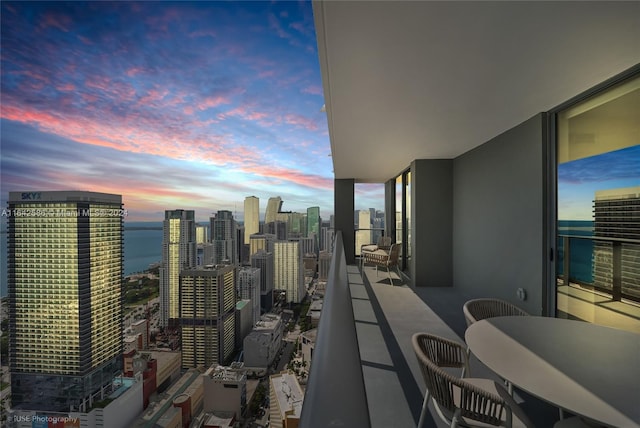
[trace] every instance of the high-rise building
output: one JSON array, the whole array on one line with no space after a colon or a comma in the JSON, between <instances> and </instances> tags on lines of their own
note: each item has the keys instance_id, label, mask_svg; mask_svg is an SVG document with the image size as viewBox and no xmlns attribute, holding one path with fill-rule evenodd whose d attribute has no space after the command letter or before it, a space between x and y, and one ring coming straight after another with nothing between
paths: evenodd
<instances>
[{"instance_id":1,"label":"high-rise building","mask_svg":"<svg viewBox=\"0 0 640 428\"><path fill-rule=\"evenodd\" d=\"M273 252L273 246L276 239L276 235L272 234L255 234L250 237L250 256L251 256L260 250L263 250L267 252Z\"/></svg>"},{"instance_id":2,"label":"high-rise building","mask_svg":"<svg viewBox=\"0 0 640 428\"><path fill-rule=\"evenodd\" d=\"M265 251L261 249L251 256L251 266L260 269L260 292L261 296L260 300L261 312L269 312L273 306L274 273L274 253Z\"/></svg>"},{"instance_id":3,"label":"high-rise building","mask_svg":"<svg viewBox=\"0 0 640 428\"><path fill-rule=\"evenodd\" d=\"M260 279L260 269L255 267L244 267L238 270L238 297L241 299L248 299L251 303L252 320L251 324L253 325L260 319L260 298L261 294Z\"/></svg>"},{"instance_id":4,"label":"high-rise building","mask_svg":"<svg viewBox=\"0 0 640 428\"><path fill-rule=\"evenodd\" d=\"M209 242L208 235L208 226L204 225L196 225L196 243L199 245Z\"/></svg>"},{"instance_id":5,"label":"high-rise building","mask_svg":"<svg viewBox=\"0 0 640 428\"><path fill-rule=\"evenodd\" d=\"M319 255L318 264L318 277L319 281L327 281L330 268L331 259L332 257L332 253L327 251L321 251Z\"/></svg>"},{"instance_id":6,"label":"high-rise building","mask_svg":"<svg viewBox=\"0 0 640 428\"><path fill-rule=\"evenodd\" d=\"M302 256L300 242L296 241L276 241L274 247L274 288L280 290L286 291L286 302L300 303L305 296L304 279Z\"/></svg>"},{"instance_id":7,"label":"high-rise building","mask_svg":"<svg viewBox=\"0 0 640 428\"><path fill-rule=\"evenodd\" d=\"M181 270L196 266L197 260L195 214L193 210L166 210L163 225L162 263L160 269L160 317L159 322L161 327L174 326L179 315L179 276Z\"/></svg>"},{"instance_id":8,"label":"high-rise building","mask_svg":"<svg viewBox=\"0 0 640 428\"><path fill-rule=\"evenodd\" d=\"M236 305L235 288L235 267L227 265L220 265L185 269L180 273L180 311L179 324L181 328L182 348L182 368L208 367L214 364L224 364L232 355L235 345L235 309Z\"/></svg>"},{"instance_id":9,"label":"high-rise building","mask_svg":"<svg viewBox=\"0 0 640 428\"><path fill-rule=\"evenodd\" d=\"M231 211L223 210L219 210L216 215L210 219L211 240L214 247L214 255L213 264L230 264L235 265L238 261L238 254L236 244L237 240L237 236L236 232L237 226Z\"/></svg>"},{"instance_id":10,"label":"high-rise building","mask_svg":"<svg viewBox=\"0 0 640 428\"><path fill-rule=\"evenodd\" d=\"M355 240L355 246L357 255L361 254L360 253L360 249L362 245L366 245L372 243L371 215L369 210L362 210L356 211L357 217L357 228Z\"/></svg>"},{"instance_id":11,"label":"high-rise building","mask_svg":"<svg viewBox=\"0 0 640 428\"><path fill-rule=\"evenodd\" d=\"M244 228L245 226L244 243L249 245L250 235L259 233L259 199L254 196L250 196L245 198L244 205Z\"/></svg>"},{"instance_id":12,"label":"high-rise building","mask_svg":"<svg viewBox=\"0 0 640 428\"><path fill-rule=\"evenodd\" d=\"M593 251L593 273L594 285L611 291L615 299L619 300L622 296L630 296L634 298L640 298L640 247L629 240L637 242L640 238L640 186L635 187L612 189L595 192L594 209L594 238L611 238L615 242L609 241L595 240ZM619 260L619 270L617 273L615 260Z\"/></svg>"},{"instance_id":13,"label":"high-rise building","mask_svg":"<svg viewBox=\"0 0 640 428\"><path fill-rule=\"evenodd\" d=\"M321 227L320 244L320 251L326 251L333 252L333 247L334 236L335 232L330 222L323 222Z\"/></svg>"},{"instance_id":14,"label":"high-rise building","mask_svg":"<svg viewBox=\"0 0 640 428\"><path fill-rule=\"evenodd\" d=\"M91 394L111 384L115 375L122 370L122 346L123 219L125 215L120 195L78 191L49 191L45 192L9 192L8 207L8 249L9 357L13 408L54 411L87 410Z\"/></svg>"},{"instance_id":15,"label":"high-rise building","mask_svg":"<svg viewBox=\"0 0 640 428\"><path fill-rule=\"evenodd\" d=\"M320 207L311 207L307 209L307 232L306 237L310 238L314 238L314 253L318 254L320 247L319 242L320 238L321 228Z\"/></svg>"},{"instance_id":16,"label":"high-rise building","mask_svg":"<svg viewBox=\"0 0 640 428\"><path fill-rule=\"evenodd\" d=\"M306 236L306 221L305 216L301 213L296 212L288 213L289 231L289 237L301 237Z\"/></svg>"},{"instance_id":17,"label":"high-rise building","mask_svg":"<svg viewBox=\"0 0 640 428\"><path fill-rule=\"evenodd\" d=\"M270 223L276 221L276 216L280 211L283 203L282 198L278 196L269 198L266 209L265 216L265 223Z\"/></svg>"},{"instance_id":18,"label":"high-rise building","mask_svg":"<svg viewBox=\"0 0 640 428\"><path fill-rule=\"evenodd\" d=\"M320 207L309 207L307 210L307 235L305 236L310 236L312 233L319 237L320 231L321 220L320 217Z\"/></svg>"},{"instance_id":19,"label":"high-rise building","mask_svg":"<svg viewBox=\"0 0 640 428\"><path fill-rule=\"evenodd\" d=\"M272 221L274 222L265 223L265 234L270 234L275 235L277 240L286 240L289 234L288 230L288 223L285 221Z\"/></svg>"}]
</instances>

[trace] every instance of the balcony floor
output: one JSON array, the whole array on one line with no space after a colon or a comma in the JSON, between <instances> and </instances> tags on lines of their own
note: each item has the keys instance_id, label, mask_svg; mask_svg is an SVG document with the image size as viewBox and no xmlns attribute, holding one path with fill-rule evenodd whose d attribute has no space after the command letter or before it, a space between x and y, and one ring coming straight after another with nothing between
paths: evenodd
<instances>
[{"instance_id":1,"label":"balcony floor","mask_svg":"<svg viewBox=\"0 0 640 428\"><path fill-rule=\"evenodd\" d=\"M415 427L419 417L425 388L411 343L411 336L416 332L425 331L463 342L462 338L466 327L461 307L468 298L452 288L436 288L412 289L393 272L393 287L386 272L380 271L377 275L374 267L365 266L363 276L357 266L347 266L364 378L372 428ZM524 393L516 392L516 399L538 427L551 427L558 418L558 409ZM473 376L499 379L476 359L471 357L471 372ZM430 404L431 415L424 424L428 427L445 427Z\"/></svg>"}]
</instances>

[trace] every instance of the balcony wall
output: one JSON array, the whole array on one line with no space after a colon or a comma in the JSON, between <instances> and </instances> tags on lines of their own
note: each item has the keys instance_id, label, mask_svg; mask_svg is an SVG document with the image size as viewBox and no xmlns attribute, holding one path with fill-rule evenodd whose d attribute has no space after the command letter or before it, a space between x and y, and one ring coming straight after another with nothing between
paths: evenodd
<instances>
[{"instance_id":1,"label":"balcony wall","mask_svg":"<svg viewBox=\"0 0 640 428\"><path fill-rule=\"evenodd\" d=\"M539 114L496 137L479 147L455 159L453 171L453 286L461 292L473 296L495 296L516 302L531 314L542 314L545 283L546 255L544 220L546 213L544 189L545 177L545 118L543 114ZM519 287L527 291L527 300L523 302L516 301L516 291Z\"/></svg>"}]
</instances>

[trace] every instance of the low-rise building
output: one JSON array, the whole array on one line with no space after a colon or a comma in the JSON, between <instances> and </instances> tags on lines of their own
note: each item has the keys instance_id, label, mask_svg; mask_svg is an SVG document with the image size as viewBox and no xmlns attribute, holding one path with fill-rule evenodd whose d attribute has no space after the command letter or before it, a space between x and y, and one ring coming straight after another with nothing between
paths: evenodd
<instances>
[{"instance_id":1,"label":"low-rise building","mask_svg":"<svg viewBox=\"0 0 640 428\"><path fill-rule=\"evenodd\" d=\"M203 421L202 428L235 428L236 419L233 414L233 412L212 412L210 413L205 413L202 419Z\"/></svg>"},{"instance_id":2,"label":"low-rise building","mask_svg":"<svg viewBox=\"0 0 640 428\"><path fill-rule=\"evenodd\" d=\"M280 316L275 314L265 314L243 341L244 359L244 363L247 368L265 368L272 364L279 351L282 341L284 326Z\"/></svg>"},{"instance_id":3,"label":"low-rise building","mask_svg":"<svg viewBox=\"0 0 640 428\"><path fill-rule=\"evenodd\" d=\"M271 427L276 428L297 428L299 423L302 406L304 398L304 395L295 375L288 373L283 373L270 376L270 419Z\"/></svg>"},{"instance_id":4,"label":"low-rise building","mask_svg":"<svg viewBox=\"0 0 640 428\"><path fill-rule=\"evenodd\" d=\"M151 426L166 428L183 428L189 426L194 416L199 414L202 410L203 402L203 387L202 372L196 369L190 369L166 390L160 401L152 402L143 414L137 420L134 424L122 425L139 428Z\"/></svg>"},{"instance_id":5,"label":"low-rise building","mask_svg":"<svg viewBox=\"0 0 640 428\"><path fill-rule=\"evenodd\" d=\"M246 370L242 363L232 363L231 366L211 366L203 375L204 399L203 412L232 412L236 418L240 418L244 414L247 402L247 381Z\"/></svg>"},{"instance_id":6,"label":"low-rise building","mask_svg":"<svg viewBox=\"0 0 640 428\"><path fill-rule=\"evenodd\" d=\"M142 376L138 375L134 378L123 377L115 378L112 384L90 397L89 412L70 412L66 413L41 411L19 410L8 412L6 423L9 428L55 427L62 426L66 427L119 428L132 425L138 416L143 410L143 387Z\"/></svg>"},{"instance_id":7,"label":"low-rise building","mask_svg":"<svg viewBox=\"0 0 640 428\"><path fill-rule=\"evenodd\" d=\"M307 320L311 326L311 327L315 328L318 326L322 310L323 300L312 300L306 315Z\"/></svg>"},{"instance_id":8,"label":"low-rise building","mask_svg":"<svg viewBox=\"0 0 640 428\"><path fill-rule=\"evenodd\" d=\"M251 301L246 299L237 301L236 306L236 349L242 349L244 338L250 333L254 325L252 312Z\"/></svg>"},{"instance_id":9,"label":"low-rise building","mask_svg":"<svg viewBox=\"0 0 640 428\"><path fill-rule=\"evenodd\" d=\"M306 364L305 371L309 372L314 351L317 333L317 329L313 329L301 333L300 338L300 343L302 359Z\"/></svg>"}]
</instances>

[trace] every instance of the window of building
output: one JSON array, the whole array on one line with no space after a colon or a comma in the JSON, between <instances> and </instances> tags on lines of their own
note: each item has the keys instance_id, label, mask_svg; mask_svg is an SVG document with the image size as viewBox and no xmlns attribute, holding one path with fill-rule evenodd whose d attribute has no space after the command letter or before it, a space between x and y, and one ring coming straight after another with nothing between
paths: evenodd
<instances>
[{"instance_id":1,"label":"window of building","mask_svg":"<svg viewBox=\"0 0 640 428\"><path fill-rule=\"evenodd\" d=\"M354 187L354 202L355 246L356 256L360 256L360 251L361 245L376 243L379 237L385 234L385 220L384 201L385 193L384 184L380 183L356 183Z\"/></svg>"},{"instance_id":2,"label":"window of building","mask_svg":"<svg viewBox=\"0 0 640 428\"><path fill-rule=\"evenodd\" d=\"M408 170L396 177L395 182L395 205L396 237L395 241L400 247L400 267L405 273L410 274L407 270L410 265L409 263L411 255L411 172Z\"/></svg>"},{"instance_id":3,"label":"window of building","mask_svg":"<svg viewBox=\"0 0 640 428\"><path fill-rule=\"evenodd\" d=\"M579 319L609 326L640 331L640 76L637 75L568 107L557 114L557 240L558 256L556 260L556 305L558 317Z\"/></svg>"}]
</instances>

